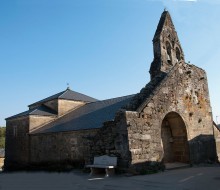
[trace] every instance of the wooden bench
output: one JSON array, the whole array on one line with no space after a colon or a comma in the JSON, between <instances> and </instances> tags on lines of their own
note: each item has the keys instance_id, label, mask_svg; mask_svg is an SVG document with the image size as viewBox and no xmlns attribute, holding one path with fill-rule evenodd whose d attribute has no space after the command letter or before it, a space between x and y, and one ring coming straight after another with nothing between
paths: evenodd
<instances>
[{"instance_id":1,"label":"wooden bench","mask_svg":"<svg viewBox=\"0 0 220 190\"><path fill-rule=\"evenodd\" d=\"M87 169L89 167L91 171L90 175L92 175L96 174L100 172L100 169L105 169L105 177L108 177L114 174L115 173L115 169L117 165L117 157L111 157L106 155L102 155L104 156L94 157L94 161L92 165L86 165Z\"/></svg>"}]
</instances>

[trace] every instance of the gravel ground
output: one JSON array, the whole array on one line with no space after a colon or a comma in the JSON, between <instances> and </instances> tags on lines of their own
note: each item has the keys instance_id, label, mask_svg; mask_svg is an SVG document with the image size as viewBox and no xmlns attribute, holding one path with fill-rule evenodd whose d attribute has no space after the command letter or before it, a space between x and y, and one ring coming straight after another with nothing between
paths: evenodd
<instances>
[{"instance_id":1,"label":"gravel ground","mask_svg":"<svg viewBox=\"0 0 220 190\"><path fill-rule=\"evenodd\" d=\"M194 168L189 168L174 170L167 171L155 174L149 175L143 175L127 177L124 175L116 175L112 177L106 178L103 176L97 176L89 177L89 174L82 172L78 170L67 173L57 173L35 172L26 172L4 173L0 173L0 190L11 190L15 189L30 190L38 190L51 189L55 190L59 189L66 190L90 190L94 189L113 190L140 190L144 189L151 190L197 190L201 190L205 189L212 190L220 190L220 167L192 167Z\"/></svg>"}]
</instances>

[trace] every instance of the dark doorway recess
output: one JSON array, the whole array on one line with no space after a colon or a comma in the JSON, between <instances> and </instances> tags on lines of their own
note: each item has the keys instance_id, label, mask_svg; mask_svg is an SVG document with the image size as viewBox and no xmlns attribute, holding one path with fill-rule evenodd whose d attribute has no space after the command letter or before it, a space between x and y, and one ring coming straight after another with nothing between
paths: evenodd
<instances>
[{"instance_id":1,"label":"dark doorway recess","mask_svg":"<svg viewBox=\"0 0 220 190\"><path fill-rule=\"evenodd\" d=\"M186 126L182 118L178 113L174 112L171 112L167 114L163 120L162 125L161 132L163 151L163 162L166 163L175 163L173 162L189 163L190 158L189 157L189 147L188 143L187 136Z\"/></svg>"}]
</instances>

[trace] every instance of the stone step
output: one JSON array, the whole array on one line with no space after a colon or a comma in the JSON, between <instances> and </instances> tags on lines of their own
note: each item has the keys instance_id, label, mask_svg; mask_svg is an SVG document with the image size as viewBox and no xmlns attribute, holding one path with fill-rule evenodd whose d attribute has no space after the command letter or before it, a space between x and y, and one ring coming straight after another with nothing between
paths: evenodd
<instances>
[{"instance_id":1,"label":"stone step","mask_svg":"<svg viewBox=\"0 0 220 190\"><path fill-rule=\"evenodd\" d=\"M190 164L186 163L175 162L173 163L166 163L165 166L166 170L170 170L177 169L186 168L190 167Z\"/></svg>"}]
</instances>

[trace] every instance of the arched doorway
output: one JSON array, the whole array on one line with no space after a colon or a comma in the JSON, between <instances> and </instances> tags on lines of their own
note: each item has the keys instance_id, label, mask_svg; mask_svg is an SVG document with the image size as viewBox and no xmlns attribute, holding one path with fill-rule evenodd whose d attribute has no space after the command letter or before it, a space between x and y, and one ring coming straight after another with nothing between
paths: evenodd
<instances>
[{"instance_id":1,"label":"arched doorway","mask_svg":"<svg viewBox=\"0 0 220 190\"><path fill-rule=\"evenodd\" d=\"M162 123L161 134L163 150L164 154L163 155L163 162L166 163L175 163L173 162L189 163L190 158L189 157L189 147L187 139L187 135L186 126L183 120L179 114L175 112L169 112L164 118Z\"/></svg>"}]
</instances>

